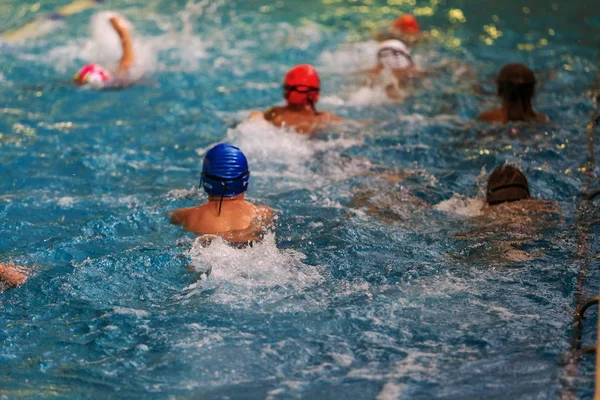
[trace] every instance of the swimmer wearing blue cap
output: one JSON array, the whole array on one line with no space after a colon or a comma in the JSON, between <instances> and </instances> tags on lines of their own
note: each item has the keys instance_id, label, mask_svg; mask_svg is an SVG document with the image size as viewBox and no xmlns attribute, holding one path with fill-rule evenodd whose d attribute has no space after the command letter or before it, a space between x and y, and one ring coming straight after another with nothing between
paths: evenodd
<instances>
[{"instance_id":1,"label":"swimmer wearing blue cap","mask_svg":"<svg viewBox=\"0 0 600 400\"><path fill-rule=\"evenodd\" d=\"M248 188L250 172L246 158L240 149L228 143L215 145L204 157L201 184L208 195L208 202L196 207L175 210L171 217L171 223L183 226L186 230L199 235L216 235L231 243L242 244L261 240L262 234L273 224L273 210L269 207L262 205L255 205L245 200L245 193Z\"/></svg>"},{"instance_id":2,"label":"swimmer wearing blue cap","mask_svg":"<svg viewBox=\"0 0 600 400\"><path fill-rule=\"evenodd\" d=\"M23 284L27 280L27 276L19 270L23 268L17 266L13 264L4 264L0 263L0 280L5 282L11 286L19 286Z\"/></svg>"}]
</instances>

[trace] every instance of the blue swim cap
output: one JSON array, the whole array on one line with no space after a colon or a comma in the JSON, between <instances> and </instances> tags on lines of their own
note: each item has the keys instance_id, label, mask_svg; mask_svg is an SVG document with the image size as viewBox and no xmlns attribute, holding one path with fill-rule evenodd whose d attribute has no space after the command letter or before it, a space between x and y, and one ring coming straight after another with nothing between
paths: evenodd
<instances>
[{"instance_id":1,"label":"blue swim cap","mask_svg":"<svg viewBox=\"0 0 600 400\"><path fill-rule=\"evenodd\" d=\"M214 196L229 197L235 196L244 193L248 188L250 173L248 166L247 159L240 149L228 143L223 143L215 146L208 151L204 158L203 164L202 181L202 185L207 194Z\"/></svg>"}]
</instances>

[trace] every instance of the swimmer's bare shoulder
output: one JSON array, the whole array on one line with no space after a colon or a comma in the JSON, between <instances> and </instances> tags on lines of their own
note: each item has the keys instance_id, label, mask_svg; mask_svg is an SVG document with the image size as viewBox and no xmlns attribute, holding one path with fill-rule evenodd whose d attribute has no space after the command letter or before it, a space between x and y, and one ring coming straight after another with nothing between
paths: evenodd
<instances>
[{"instance_id":1,"label":"swimmer's bare shoulder","mask_svg":"<svg viewBox=\"0 0 600 400\"><path fill-rule=\"evenodd\" d=\"M274 212L270 207L262 205L253 205L254 209L254 215L248 226L244 229L239 229L228 232L220 232L215 234L232 243L244 243L261 241L265 233L273 226L274 218Z\"/></svg>"},{"instance_id":2,"label":"swimmer's bare shoulder","mask_svg":"<svg viewBox=\"0 0 600 400\"><path fill-rule=\"evenodd\" d=\"M342 122L343 120L342 118L334 114L327 112L319 112L318 117L321 122L329 123L332 122Z\"/></svg>"},{"instance_id":3,"label":"swimmer's bare shoulder","mask_svg":"<svg viewBox=\"0 0 600 400\"><path fill-rule=\"evenodd\" d=\"M493 109L495 110L490 110L482 113L479 115L478 120L490 123L496 123L500 124L505 123L504 116L502 112L502 109Z\"/></svg>"},{"instance_id":4,"label":"swimmer's bare shoulder","mask_svg":"<svg viewBox=\"0 0 600 400\"><path fill-rule=\"evenodd\" d=\"M280 119L282 114L284 113L285 109L286 108L282 107L274 106L276 107L271 107L271 108L264 112L264 119L270 122L277 122L279 118Z\"/></svg>"},{"instance_id":5,"label":"swimmer's bare shoulder","mask_svg":"<svg viewBox=\"0 0 600 400\"><path fill-rule=\"evenodd\" d=\"M543 224L549 222L545 219L561 214L561 209L557 202L548 200L534 199L527 199L498 205L491 207L488 206L484 208L482 218L491 218L497 223L525 222L525 218L532 223Z\"/></svg>"},{"instance_id":6,"label":"swimmer's bare shoulder","mask_svg":"<svg viewBox=\"0 0 600 400\"><path fill-rule=\"evenodd\" d=\"M188 216L192 209L193 208L185 208L181 209L178 209L170 213L170 223L176 225L183 225L187 219Z\"/></svg>"},{"instance_id":7,"label":"swimmer's bare shoulder","mask_svg":"<svg viewBox=\"0 0 600 400\"><path fill-rule=\"evenodd\" d=\"M194 232L195 230L195 226L198 225L197 221L202 217L203 211L203 206L196 206L194 207L178 209L174 211L170 214L170 223L175 225L179 225L183 227L187 230Z\"/></svg>"}]
</instances>

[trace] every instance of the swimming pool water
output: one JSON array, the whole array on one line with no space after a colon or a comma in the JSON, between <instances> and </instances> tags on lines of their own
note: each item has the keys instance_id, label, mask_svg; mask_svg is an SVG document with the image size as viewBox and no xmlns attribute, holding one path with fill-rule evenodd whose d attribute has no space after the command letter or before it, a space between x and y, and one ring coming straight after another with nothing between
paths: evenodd
<instances>
[{"instance_id":1,"label":"swimming pool water","mask_svg":"<svg viewBox=\"0 0 600 400\"><path fill-rule=\"evenodd\" d=\"M598 77L600 15L591 0L517 1L512 2L407 0L154 1L105 1L101 7L42 25L40 38L0 44L0 258L29 266L33 275L25 286L0 293L0 396L7 398L125 398L370 399L589 398L593 392L593 357L582 359L575 372L566 367L580 270L587 271L579 298L598 294L598 226L586 224L598 218L595 206L578 208L581 190L598 186L595 162L590 163L587 123L596 106L589 95ZM169 210L199 203L202 197L195 192L205 149L224 139L240 146L249 158L252 175L250 198L280 210L276 232L255 247L237 251L218 241L205 250L193 244L192 236L167 223ZM371 64L376 47L369 32L407 11L418 13L422 26L435 36L414 49L418 66L437 70L401 104L390 104L375 91L363 89L355 72ZM459 239L456 235L481 228L476 220L488 173L506 160L524 169L535 197L558 201L562 217L523 231L499 230L487 236ZM265 109L281 100L280 79L291 65L314 62L322 76L321 108L356 121L368 121L329 132L312 140L259 123L241 123L252 109ZM471 122L480 112L496 104L494 77L503 64L514 61L528 63L538 74L537 108L553 121L540 127L519 127L519 138L508 138L508 129ZM126 90L102 92L74 89L68 80L84 62L116 63L116 41L95 12L117 9L135 25L141 83ZM6 0L0 4L0 28L12 30L69 2ZM369 191L382 201L410 200L384 209L385 223L352 204L355 195ZM536 257L516 263L505 263L492 241L519 240L517 247ZM595 343L596 310L590 310L583 339L586 344ZM392 183L373 176L392 171L405 172L403 183ZM186 271L191 265L199 272L212 270L208 280Z\"/></svg>"}]
</instances>

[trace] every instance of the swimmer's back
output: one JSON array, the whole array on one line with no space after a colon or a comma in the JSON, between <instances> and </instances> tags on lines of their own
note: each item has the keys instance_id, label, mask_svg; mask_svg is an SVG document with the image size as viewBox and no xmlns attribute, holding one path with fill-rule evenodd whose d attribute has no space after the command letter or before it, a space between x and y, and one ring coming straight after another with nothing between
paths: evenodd
<instances>
[{"instance_id":1,"label":"swimmer's back","mask_svg":"<svg viewBox=\"0 0 600 400\"><path fill-rule=\"evenodd\" d=\"M478 120L490 123L507 124L510 120L506 113L503 109L499 108L485 112L479 115ZM533 118L528 121L535 122L539 122L543 123L545 122L549 122L549 116L535 112Z\"/></svg>"},{"instance_id":2,"label":"swimmer's back","mask_svg":"<svg viewBox=\"0 0 600 400\"><path fill-rule=\"evenodd\" d=\"M272 223L273 215L272 209L265 206L258 206L245 201L239 201L231 202L224 200L221 207L221 212L219 216L219 201L211 201L200 206L178 210L172 215L171 222L182 226L187 230L198 235L204 235L211 234L220 236L229 241L236 242L244 242L260 240L260 233Z\"/></svg>"},{"instance_id":3,"label":"swimmer's back","mask_svg":"<svg viewBox=\"0 0 600 400\"><path fill-rule=\"evenodd\" d=\"M341 122L342 119L330 113L324 112L319 112L315 113L312 109L291 109L287 107L276 107L269 108L264 114L264 119L278 127L286 127L293 128L299 133L305 133L309 134L319 129L324 128L332 123Z\"/></svg>"}]
</instances>

